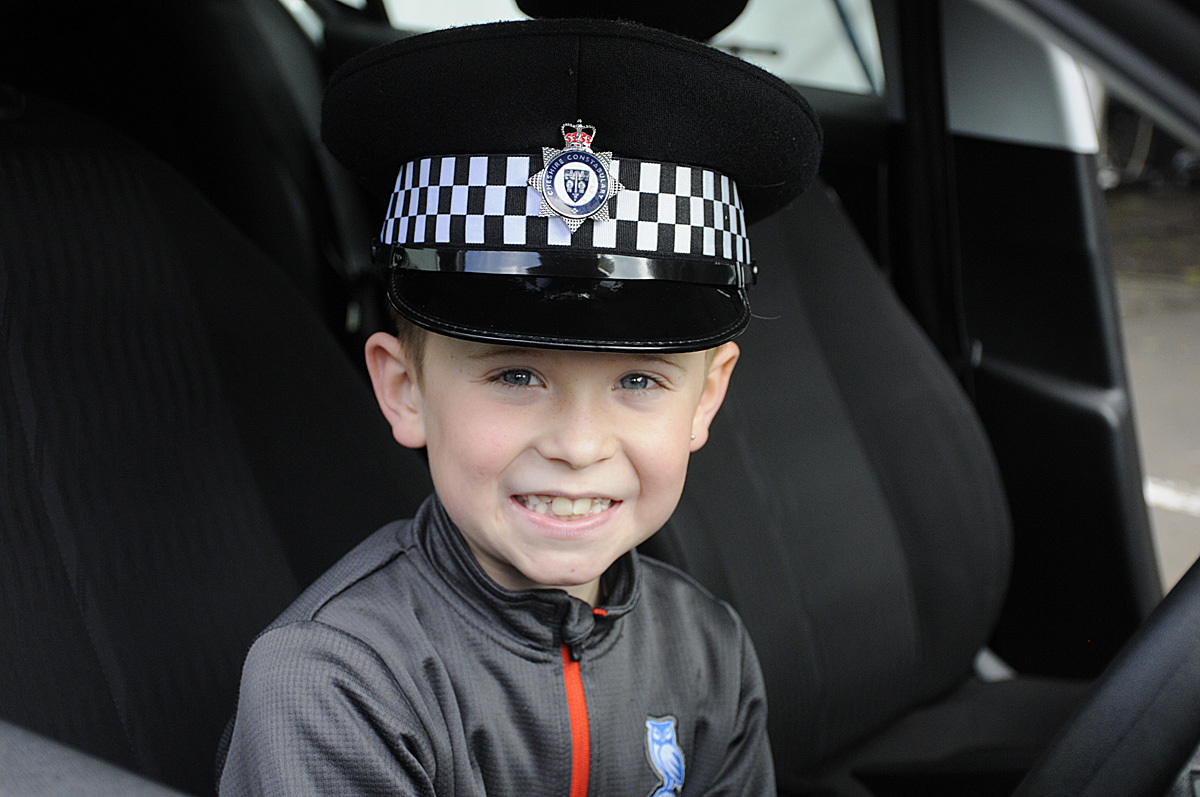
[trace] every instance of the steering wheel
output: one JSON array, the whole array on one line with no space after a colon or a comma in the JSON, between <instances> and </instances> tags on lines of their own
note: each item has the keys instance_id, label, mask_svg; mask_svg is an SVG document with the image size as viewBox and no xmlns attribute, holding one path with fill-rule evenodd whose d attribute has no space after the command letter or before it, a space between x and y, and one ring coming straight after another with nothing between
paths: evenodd
<instances>
[{"instance_id":1,"label":"steering wheel","mask_svg":"<svg viewBox=\"0 0 1200 797\"><path fill-rule=\"evenodd\" d=\"M1192 566L1098 679L1082 705L1019 786L1015 797L1049 797L1165 795L1200 743L1200 561ZM1191 766L1183 775L1185 795L1193 795ZM1200 784L1200 771L1194 776Z\"/></svg>"}]
</instances>

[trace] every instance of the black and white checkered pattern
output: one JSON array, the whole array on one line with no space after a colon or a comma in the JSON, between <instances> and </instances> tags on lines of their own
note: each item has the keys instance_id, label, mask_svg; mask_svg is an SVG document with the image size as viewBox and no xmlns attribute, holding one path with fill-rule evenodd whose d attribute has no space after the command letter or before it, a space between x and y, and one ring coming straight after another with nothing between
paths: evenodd
<instances>
[{"instance_id":1,"label":"black and white checkered pattern","mask_svg":"<svg viewBox=\"0 0 1200 797\"><path fill-rule=\"evenodd\" d=\"M542 168L539 157L523 155L433 157L411 162L400 169L381 238L387 244L436 246L441 244L489 249L547 249L553 247L651 257L681 256L700 257L749 264L750 254L743 212L736 184L728 177L708 169L629 159L612 159L612 177L624 187L609 202L610 221L588 220L572 235L562 218L539 216L543 198L527 181Z\"/></svg>"}]
</instances>

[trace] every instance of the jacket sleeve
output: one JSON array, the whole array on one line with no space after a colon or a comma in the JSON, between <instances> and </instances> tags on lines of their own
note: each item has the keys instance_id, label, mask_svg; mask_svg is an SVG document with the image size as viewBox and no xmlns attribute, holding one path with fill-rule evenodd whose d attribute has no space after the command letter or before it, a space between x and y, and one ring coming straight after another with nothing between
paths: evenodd
<instances>
[{"instance_id":1,"label":"jacket sleeve","mask_svg":"<svg viewBox=\"0 0 1200 797\"><path fill-rule=\"evenodd\" d=\"M237 713L220 777L219 793L224 797L259 795L367 794L435 795L433 751L429 735L396 680L371 648L346 633L316 622L301 622L275 628L261 635L249 652L243 670Z\"/></svg>"},{"instance_id":2,"label":"jacket sleeve","mask_svg":"<svg viewBox=\"0 0 1200 797\"><path fill-rule=\"evenodd\" d=\"M776 785L767 729L767 710L765 688L760 666L754 647L739 617L730 609L740 636L741 661L736 712L723 765L713 785L706 792L707 797L759 797L776 794Z\"/></svg>"}]
</instances>

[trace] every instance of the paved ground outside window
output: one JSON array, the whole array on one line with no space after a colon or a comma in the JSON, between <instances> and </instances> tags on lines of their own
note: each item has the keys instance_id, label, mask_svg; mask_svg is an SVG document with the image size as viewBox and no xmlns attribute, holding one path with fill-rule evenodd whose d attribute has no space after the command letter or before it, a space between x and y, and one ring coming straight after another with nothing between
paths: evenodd
<instances>
[{"instance_id":1,"label":"paved ground outside window","mask_svg":"<svg viewBox=\"0 0 1200 797\"><path fill-rule=\"evenodd\" d=\"M1127 355L1146 477L1146 495L1151 511L1160 566L1165 586L1170 588L1200 555L1200 188L1167 184L1124 186L1108 193L1108 205Z\"/></svg>"}]
</instances>

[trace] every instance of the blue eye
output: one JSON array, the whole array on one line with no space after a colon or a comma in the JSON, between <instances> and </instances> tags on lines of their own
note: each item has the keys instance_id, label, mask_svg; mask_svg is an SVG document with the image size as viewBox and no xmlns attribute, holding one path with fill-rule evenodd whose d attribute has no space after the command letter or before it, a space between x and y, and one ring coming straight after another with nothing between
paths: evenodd
<instances>
[{"instance_id":1,"label":"blue eye","mask_svg":"<svg viewBox=\"0 0 1200 797\"><path fill-rule=\"evenodd\" d=\"M638 391L646 390L657 385L652 378L645 374L636 373L623 376L618 384L622 389Z\"/></svg>"},{"instance_id":2,"label":"blue eye","mask_svg":"<svg viewBox=\"0 0 1200 797\"><path fill-rule=\"evenodd\" d=\"M512 369L502 373L497 377L498 381L510 386L521 387L532 386L538 384L537 379L531 371L520 369Z\"/></svg>"}]
</instances>

